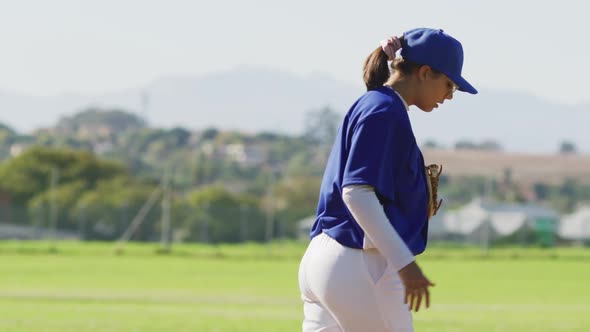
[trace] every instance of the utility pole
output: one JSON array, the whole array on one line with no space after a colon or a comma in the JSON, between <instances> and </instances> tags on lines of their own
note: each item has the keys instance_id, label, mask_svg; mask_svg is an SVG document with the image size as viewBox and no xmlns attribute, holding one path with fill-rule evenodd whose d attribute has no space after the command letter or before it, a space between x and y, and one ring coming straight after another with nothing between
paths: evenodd
<instances>
[{"instance_id":1,"label":"utility pole","mask_svg":"<svg viewBox=\"0 0 590 332\"><path fill-rule=\"evenodd\" d=\"M161 225L162 229L161 234L161 245L162 249L166 251L170 251L171 241L170 233L171 229L170 220L171 196L170 183L171 181L169 168L167 168L164 175L162 207Z\"/></svg>"},{"instance_id":2,"label":"utility pole","mask_svg":"<svg viewBox=\"0 0 590 332\"><path fill-rule=\"evenodd\" d=\"M245 203L241 203L240 206L240 241L245 243L248 239L248 224L247 215L248 207Z\"/></svg>"},{"instance_id":3,"label":"utility pole","mask_svg":"<svg viewBox=\"0 0 590 332\"><path fill-rule=\"evenodd\" d=\"M208 200L203 204L202 209L203 213L201 214L202 218L200 240L204 243L208 243L209 241L209 219L210 217L209 212L209 208L210 204Z\"/></svg>"},{"instance_id":4,"label":"utility pole","mask_svg":"<svg viewBox=\"0 0 590 332\"><path fill-rule=\"evenodd\" d=\"M50 201L49 222L49 226L51 245L51 250L55 249L57 216L58 210L57 205L56 188L59 178L59 171L57 167L52 167L50 175Z\"/></svg>"},{"instance_id":5,"label":"utility pole","mask_svg":"<svg viewBox=\"0 0 590 332\"><path fill-rule=\"evenodd\" d=\"M482 255L487 256L489 252L489 243L491 223L491 219L489 215L484 220L482 227L481 240L481 247Z\"/></svg>"},{"instance_id":6,"label":"utility pole","mask_svg":"<svg viewBox=\"0 0 590 332\"><path fill-rule=\"evenodd\" d=\"M273 171L271 166L270 171L270 182L267 189L267 194L268 204L266 214L266 234L265 238L267 243L270 243L273 237L274 229L275 206L274 189L274 183L275 181Z\"/></svg>"},{"instance_id":7,"label":"utility pole","mask_svg":"<svg viewBox=\"0 0 590 332\"><path fill-rule=\"evenodd\" d=\"M79 208L80 210L78 218L78 232L80 240L86 240L86 204L82 203Z\"/></svg>"},{"instance_id":8,"label":"utility pole","mask_svg":"<svg viewBox=\"0 0 590 332\"><path fill-rule=\"evenodd\" d=\"M485 218L482 226L481 241L481 246L482 254L486 257L489 253L489 244L490 240L491 224L492 220L491 218L491 214L486 211L486 218ZM485 204L492 204L492 190L494 178L492 177L484 180L484 199L480 203L480 208L485 211Z\"/></svg>"}]
</instances>

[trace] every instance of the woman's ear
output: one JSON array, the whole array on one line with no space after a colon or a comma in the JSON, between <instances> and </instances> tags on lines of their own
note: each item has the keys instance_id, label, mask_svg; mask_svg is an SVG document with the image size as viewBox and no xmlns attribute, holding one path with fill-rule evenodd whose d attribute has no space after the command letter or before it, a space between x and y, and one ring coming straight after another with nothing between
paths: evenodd
<instances>
[{"instance_id":1,"label":"woman's ear","mask_svg":"<svg viewBox=\"0 0 590 332\"><path fill-rule=\"evenodd\" d=\"M423 81L427 80L432 73L430 66L426 65L421 65L417 73L419 81Z\"/></svg>"}]
</instances>

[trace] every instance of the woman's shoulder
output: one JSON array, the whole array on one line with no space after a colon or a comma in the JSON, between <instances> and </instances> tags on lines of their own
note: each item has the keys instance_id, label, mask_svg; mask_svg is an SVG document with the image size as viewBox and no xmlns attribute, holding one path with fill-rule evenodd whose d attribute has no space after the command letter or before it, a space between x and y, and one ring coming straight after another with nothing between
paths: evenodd
<instances>
[{"instance_id":1,"label":"woman's shoulder","mask_svg":"<svg viewBox=\"0 0 590 332\"><path fill-rule=\"evenodd\" d=\"M384 86L383 87L376 89L368 91L363 95L359 99L359 104L371 110L376 111L405 111L405 107L403 102L397 93L392 89L388 87Z\"/></svg>"},{"instance_id":2,"label":"woman's shoulder","mask_svg":"<svg viewBox=\"0 0 590 332\"><path fill-rule=\"evenodd\" d=\"M384 87L368 91L360 97L351 109L351 116L359 120L375 116L392 120L407 120L407 111L403 102L397 93L390 88L384 86Z\"/></svg>"}]
</instances>

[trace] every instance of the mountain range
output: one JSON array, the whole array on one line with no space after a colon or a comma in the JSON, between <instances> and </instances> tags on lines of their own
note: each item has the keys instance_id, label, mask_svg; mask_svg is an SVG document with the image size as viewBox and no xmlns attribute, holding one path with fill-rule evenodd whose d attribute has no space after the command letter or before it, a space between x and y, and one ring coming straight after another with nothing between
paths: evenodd
<instances>
[{"instance_id":1,"label":"mountain range","mask_svg":"<svg viewBox=\"0 0 590 332\"><path fill-rule=\"evenodd\" d=\"M277 69L257 66L241 66L231 70L203 75L164 77L142 87L98 95L79 95L73 94L43 97L26 96L5 92L0 94L1 121L21 132L29 132L37 128L53 126L60 117L71 115L89 107L118 108L140 114L153 126L162 127L180 126L189 129L200 129L210 127L239 130L247 132L269 131L298 134L303 131L305 114L309 111L329 107L343 114L364 91L360 71L358 84L337 80L327 75L300 76ZM451 146L460 139L478 142L489 140L497 141L506 151L534 153L552 153L558 150L562 141L573 142L581 153L590 153L590 135L587 128L590 123L590 105L562 105L525 93L479 87L479 95L456 93L452 101L447 101L431 113L425 113L412 106L410 113L415 134L419 141L433 140L444 146Z\"/></svg>"}]
</instances>

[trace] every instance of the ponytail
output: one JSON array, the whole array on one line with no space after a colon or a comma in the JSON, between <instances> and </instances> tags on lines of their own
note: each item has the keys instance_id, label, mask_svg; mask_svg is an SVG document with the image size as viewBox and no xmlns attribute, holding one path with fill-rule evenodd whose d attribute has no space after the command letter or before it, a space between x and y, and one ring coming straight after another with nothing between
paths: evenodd
<instances>
[{"instance_id":1,"label":"ponytail","mask_svg":"<svg viewBox=\"0 0 590 332\"><path fill-rule=\"evenodd\" d=\"M388 79L390 75L390 71L388 65L388 56L383 50L381 46L379 46L368 56L364 63L363 76L367 91L373 90L382 86Z\"/></svg>"},{"instance_id":2,"label":"ponytail","mask_svg":"<svg viewBox=\"0 0 590 332\"><path fill-rule=\"evenodd\" d=\"M392 61L395 60L395 53L403 45L403 36L401 37L391 37L387 40L381 41L381 46L377 48L369 55L365 61L363 71L363 78L368 92L369 91L380 87L386 83L390 75L390 70L388 66L388 61Z\"/></svg>"}]
</instances>

